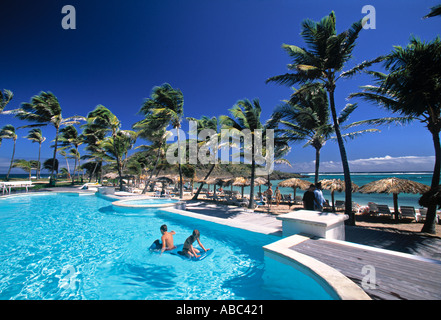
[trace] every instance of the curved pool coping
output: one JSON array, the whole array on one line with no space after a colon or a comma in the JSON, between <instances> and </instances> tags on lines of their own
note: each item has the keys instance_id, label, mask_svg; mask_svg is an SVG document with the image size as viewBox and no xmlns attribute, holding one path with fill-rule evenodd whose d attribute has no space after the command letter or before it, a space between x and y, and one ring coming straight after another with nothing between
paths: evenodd
<instances>
[{"instance_id":1,"label":"curved pool coping","mask_svg":"<svg viewBox=\"0 0 441 320\"><path fill-rule=\"evenodd\" d=\"M154 204L128 204L124 202L126 202L132 201L130 202L141 200L145 200L152 199L157 200L162 198L148 197L131 197L129 198L112 202L113 207L114 206L126 208L136 208L140 209L153 208L162 208L175 207L181 205L183 202L176 198L166 198L169 199L176 200L176 201L164 203L162 204L158 203Z\"/></svg>"},{"instance_id":2,"label":"curved pool coping","mask_svg":"<svg viewBox=\"0 0 441 320\"><path fill-rule=\"evenodd\" d=\"M311 276L317 282L334 298L340 300L371 300L368 294L350 279L337 270L311 257L296 251L290 248L294 245L311 238L307 235L297 234L280 240L263 247L265 255L275 260L290 266L298 270Z\"/></svg>"}]
</instances>

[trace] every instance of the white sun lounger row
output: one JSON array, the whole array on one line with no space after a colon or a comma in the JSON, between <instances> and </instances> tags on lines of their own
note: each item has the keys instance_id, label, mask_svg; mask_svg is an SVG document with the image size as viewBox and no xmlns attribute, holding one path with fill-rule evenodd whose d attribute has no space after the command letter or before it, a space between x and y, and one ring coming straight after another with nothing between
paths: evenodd
<instances>
[{"instance_id":1,"label":"white sun lounger row","mask_svg":"<svg viewBox=\"0 0 441 320\"><path fill-rule=\"evenodd\" d=\"M17 188L24 187L26 188L26 192L28 192L28 188L34 186L31 181L13 181L9 182L0 182L0 188L2 188L2 194L6 194L5 193L6 190L9 195L11 191L11 188Z\"/></svg>"}]
</instances>

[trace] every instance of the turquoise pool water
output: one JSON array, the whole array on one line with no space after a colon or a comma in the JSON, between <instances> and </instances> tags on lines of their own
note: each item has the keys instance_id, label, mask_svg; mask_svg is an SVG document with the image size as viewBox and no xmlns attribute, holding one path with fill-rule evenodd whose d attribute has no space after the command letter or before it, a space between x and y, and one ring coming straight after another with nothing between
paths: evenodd
<instances>
[{"instance_id":1,"label":"turquoise pool water","mask_svg":"<svg viewBox=\"0 0 441 320\"><path fill-rule=\"evenodd\" d=\"M101 197L61 194L27 195L0 199L0 293L0 299L248 299L266 300L275 299L331 299L330 295L315 281L290 267L264 258L262 246L281 238L247 231L153 209L148 213L126 215L115 212L110 201ZM170 229L176 232L175 243L183 243L195 227L200 230L202 242L206 248L214 248L213 254L199 262L188 261L169 254L160 255L149 253L148 249L154 240L160 237L159 227L166 223Z\"/></svg>"}]
</instances>

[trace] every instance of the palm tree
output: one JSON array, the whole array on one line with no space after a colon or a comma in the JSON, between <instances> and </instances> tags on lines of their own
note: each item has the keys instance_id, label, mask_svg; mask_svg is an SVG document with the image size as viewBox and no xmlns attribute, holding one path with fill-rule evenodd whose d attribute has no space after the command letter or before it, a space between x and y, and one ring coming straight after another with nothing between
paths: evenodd
<instances>
[{"instance_id":1,"label":"palm tree","mask_svg":"<svg viewBox=\"0 0 441 320\"><path fill-rule=\"evenodd\" d=\"M14 158L16 146L17 135L14 126L10 124L9 124L4 126L4 127L0 129L0 139L12 139L13 141L13 150L11 158L11 160L8 172L5 180L9 180L9 177L11 169L13 165Z\"/></svg>"},{"instance_id":2,"label":"palm tree","mask_svg":"<svg viewBox=\"0 0 441 320\"><path fill-rule=\"evenodd\" d=\"M29 180L31 180L31 175L32 169L38 169L40 165L38 161L32 160L28 161L23 159L16 159L18 160L14 160L13 166L14 168L17 167L22 169L28 173L29 175Z\"/></svg>"},{"instance_id":3,"label":"palm tree","mask_svg":"<svg viewBox=\"0 0 441 320\"><path fill-rule=\"evenodd\" d=\"M70 168L68 160L68 157L66 151L67 147L60 147L62 148L58 148L57 152L62 156L65 158L66 164L66 170L65 174L69 180L73 180L72 175L70 173Z\"/></svg>"},{"instance_id":4,"label":"palm tree","mask_svg":"<svg viewBox=\"0 0 441 320\"><path fill-rule=\"evenodd\" d=\"M431 185L432 191L439 185L441 168L441 148L440 144L441 118L441 39L438 37L427 43L412 37L407 47L396 46L391 53L383 58L385 67L389 74L377 72L368 72L374 77L375 85L362 86L364 92L354 93L349 97L360 97L367 101L373 102L386 109L424 123L432 136L435 152L435 164ZM421 232L435 233L436 205L428 206L427 217Z\"/></svg>"},{"instance_id":5,"label":"palm tree","mask_svg":"<svg viewBox=\"0 0 441 320\"><path fill-rule=\"evenodd\" d=\"M33 128L35 129L31 129L28 134L25 138L29 140L33 143L39 143L38 162L36 176L37 181L40 177L40 171L41 165L40 161L41 149L42 144L46 139L46 137L43 137L41 129L37 128Z\"/></svg>"},{"instance_id":6,"label":"palm tree","mask_svg":"<svg viewBox=\"0 0 441 320\"><path fill-rule=\"evenodd\" d=\"M71 146L75 147L69 152L69 156L75 160L73 173L72 178L72 183L74 183L75 175L77 169L80 165L80 156L78 148L83 143L83 139L82 135L79 135L77 129L72 125L68 125L60 130L59 142L61 142L61 147L69 148ZM78 166L76 165L78 161ZM79 169L78 174L79 176Z\"/></svg>"},{"instance_id":7,"label":"palm tree","mask_svg":"<svg viewBox=\"0 0 441 320\"><path fill-rule=\"evenodd\" d=\"M237 102L230 110L232 117L226 116L220 116L220 121L224 128L231 130L239 130L237 131L249 130L251 135L251 169L250 192L249 208L254 208L254 185L256 165L256 137L258 130L263 130L264 126L261 122L261 108L259 100L255 98L252 103L248 99L244 99Z\"/></svg>"},{"instance_id":8,"label":"palm tree","mask_svg":"<svg viewBox=\"0 0 441 320\"><path fill-rule=\"evenodd\" d=\"M441 14L441 4L434 6L430 8L431 11L427 15L423 17L424 19L427 18L431 17L440 16Z\"/></svg>"},{"instance_id":9,"label":"palm tree","mask_svg":"<svg viewBox=\"0 0 441 320\"><path fill-rule=\"evenodd\" d=\"M179 130L181 126L181 122L183 115L183 108L184 102L183 93L178 89L174 89L170 84L167 83L153 88L150 98L146 99L141 107L139 113L145 116L147 119L154 120L159 128L162 127L166 128L170 124L177 132L178 146L178 156L179 158L178 165L180 180L179 184L180 198L184 197L183 196L182 181L181 158L184 152L181 147Z\"/></svg>"},{"instance_id":10,"label":"palm tree","mask_svg":"<svg viewBox=\"0 0 441 320\"><path fill-rule=\"evenodd\" d=\"M151 146L141 146L136 148L142 148L149 153L151 152L156 153L155 162L153 169L151 170L149 178L145 182L145 186L141 194L145 194L147 191L154 172L156 169L161 158L161 152L163 152L166 144L166 139L169 135L166 130L166 128L161 121L157 121L156 117L152 114L147 114L143 120L137 122L133 125L133 129L138 133L138 137L152 142Z\"/></svg>"},{"instance_id":11,"label":"palm tree","mask_svg":"<svg viewBox=\"0 0 441 320\"><path fill-rule=\"evenodd\" d=\"M87 122L86 127L91 131L97 131L103 133L110 133L110 137L103 139L99 146L101 148L102 148L114 158L117 164L118 176L119 174L120 190L123 191L122 170L121 172L122 166L121 160L122 155L121 150L118 150L118 147L121 147L119 142L118 134L120 130L121 124L120 120L107 108L99 104L94 110L87 115Z\"/></svg>"},{"instance_id":12,"label":"palm tree","mask_svg":"<svg viewBox=\"0 0 441 320\"><path fill-rule=\"evenodd\" d=\"M211 130L215 135L208 137L204 140L199 142L200 147L204 146L206 148L210 151L212 157L217 157L218 149L223 146L219 143L220 132L219 127L220 122L218 118L214 117L210 118L206 116L202 116L201 119L197 119L189 117L186 119L190 121L195 121L197 124L197 132L191 133L192 134L199 135L200 132L204 130ZM214 161L211 165L209 170L205 176L204 180L207 180L216 166L217 161ZM193 196L192 200L197 200L198 197L203 187L204 183L205 182L201 182L196 193Z\"/></svg>"},{"instance_id":13,"label":"palm tree","mask_svg":"<svg viewBox=\"0 0 441 320\"><path fill-rule=\"evenodd\" d=\"M336 139L333 135L335 132L334 127L331 122L328 105L327 93L320 83L314 83L303 87L293 93L289 102L276 108L273 113L271 121L281 125L281 131L290 142L295 142L306 141L304 147L309 146L314 147L316 151L315 166L315 183L319 182L320 151L327 141ZM360 121L341 126L348 120L350 116L357 108L357 104L347 104L340 113L338 117L338 122L343 131L361 125L375 125L403 121L403 118L391 118L393 117ZM379 129L366 129L342 134L343 139L353 139L358 136L366 133L379 132Z\"/></svg>"},{"instance_id":14,"label":"palm tree","mask_svg":"<svg viewBox=\"0 0 441 320\"><path fill-rule=\"evenodd\" d=\"M81 157L83 159L87 159L95 161L94 168L90 176L89 183L91 180L94 173L95 175L97 168L100 175L99 182L103 181L102 180L102 165L105 153L104 149L100 148L100 145L105 137L106 133L102 130L95 130L89 127L87 123L81 127L84 129L81 135L83 141L86 145L84 149L89 153Z\"/></svg>"},{"instance_id":15,"label":"palm tree","mask_svg":"<svg viewBox=\"0 0 441 320\"><path fill-rule=\"evenodd\" d=\"M56 130L54 151L52 159L53 163L50 176L50 184L54 185L55 181L53 176L57 151L57 147L60 127L66 125L77 124L81 121L85 121L85 118L81 116L75 116L67 118L62 118L62 110L58 100L54 94L50 92L41 92L40 94L33 97L32 98L30 103L23 103L21 107L15 114L16 117L22 120L26 120L37 124L31 126L44 126L50 124L54 126Z\"/></svg>"},{"instance_id":16,"label":"palm tree","mask_svg":"<svg viewBox=\"0 0 441 320\"><path fill-rule=\"evenodd\" d=\"M133 146L136 141L136 134L134 131L126 130L118 130L114 136L108 137L101 142L100 147L104 149L108 156L108 160L114 160L116 163L119 176L120 184L120 190L123 190L122 178L122 174L125 168L128 152Z\"/></svg>"},{"instance_id":17,"label":"palm tree","mask_svg":"<svg viewBox=\"0 0 441 320\"><path fill-rule=\"evenodd\" d=\"M322 83L328 93L331 113L335 132L341 156L345 182L345 203L346 213L349 217L348 221L350 225L355 225L355 217L351 209L352 207L351 180L349 166L343 138L339 126L334 97L336 86L336 82L341 78L347 78L354 75L366 67L378 61L366 61L345 72L341 72L345 65L352 58L352 52L355 46L355 42L362 28L361 20L352 24L352 26L347 31L337 34L336 29L336 18L334 12L323 18L318 22L307 19L302 22L302 28L301 35L309 48L307 49L292 45L288 45L284 44L283 47L292 59L293 63L288 65L288 69L294 72L269 78L266 82L274 82L281 84L292 86L296 84L303 84L315 81Z\"/></svg>"}]
</instances>

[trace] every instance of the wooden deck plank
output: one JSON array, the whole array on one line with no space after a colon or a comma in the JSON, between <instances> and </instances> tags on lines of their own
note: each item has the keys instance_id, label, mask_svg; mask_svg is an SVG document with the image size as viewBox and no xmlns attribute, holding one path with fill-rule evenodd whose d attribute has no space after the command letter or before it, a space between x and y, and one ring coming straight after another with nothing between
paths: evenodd
<instances>
[{"instance_id":1,"label":"wooden deck plank","mask_svg":"<svg viewBox=\"0 0 441 320\"><path fill-rule=\"evenodd\" d=\"M374 299L397 299L426 300L441 299L441 264L432 263L427 261L414 259L382 252L375 251L365 248L350 246L334 242L321 239L317 240L310 239L291 247L291 249L312 257L334 268L352 280L360 286L365 276L362 272L362 268L367 265L371 265L375 268L376 282L376 288L364 290Z\"/></svg>"}]
</instances>

